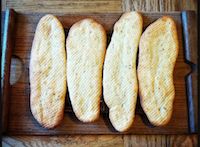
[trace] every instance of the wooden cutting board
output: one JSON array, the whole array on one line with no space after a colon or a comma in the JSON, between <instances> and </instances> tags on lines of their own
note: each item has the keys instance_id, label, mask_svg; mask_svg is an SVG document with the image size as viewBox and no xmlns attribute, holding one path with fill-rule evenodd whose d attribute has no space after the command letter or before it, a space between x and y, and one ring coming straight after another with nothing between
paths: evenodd
<instances>
[{"instance_id":1,"label":"wooden cutting board","mask_svg":"<svg viewBox=\"0 0 200 147\"><path fill-rule=\"evenodd\" d=\"M17 134L30 135L49 135L72 134L176 134L195 133L197 130L197 48L196 23L194 18L196 17L194 12L190 11L167 13L142 13L144 21L144 30L152 22L164 15L168 15L174 18L177 26L180 49L174 72L174 80L176 95L175 97L173 114L171 120L168 125L161 127L155 127L150 124L141 107L138 100L136 111L136 116L133 124L129 131L125 133L120 133L114 130L108 118L108 109L103 101L101 101L101 115L98 121L91 123L83 123L78 120L77 119L72 111L68 95L66 97L65 115L61 125L54 129L49 130L42 127L36 121L31 113L29 99L30 92L29 81L29 62L32 43L36 26L40 18L46 14L42 13L17 13L13 10L9 9L3 14L4 26L2 53L2 77L1 75L2 88L3 124L4 133L11 135ZM118 20L122 13L111 13L101 14L89 13L81 14L76 13L74 14L55 14L63 25L67 36L70 26L77 21L87 17L92 18L103 25L107 32L108 42L109 44L114 23ZM20 78L15 84L11 85L9 81L10 75L11 57L16 57L22 62L22 66Z\"/></svg>"}]
</instances>

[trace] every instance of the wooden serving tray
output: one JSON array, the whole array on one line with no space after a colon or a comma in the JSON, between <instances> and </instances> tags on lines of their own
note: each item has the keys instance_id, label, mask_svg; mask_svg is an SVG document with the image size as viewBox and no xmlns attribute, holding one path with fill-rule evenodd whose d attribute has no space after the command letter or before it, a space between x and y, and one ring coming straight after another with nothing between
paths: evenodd
<instances>
[{"instance_id":1,"label":"wooden serving tray","mask_svg":"<svg viewBox=\"0 0 200 147\"><path fill-rule=\"evenodd\" d=\"M2 53L2 69L3 73L1 79L2 84L3 127L5 133L11 135L15 134L32 135L48 135L71 134L122 134L114 130L109 120L108 113L108 109L103 101L101 101L101 115L97 122L89 123L83 123L78 120L77 119L72 111L68 95L66 98L66 103L64 119L61 125L54 129L49 130L40 126L34 118L30 111L29 96L30 91L29 84L29 62L32 43L36 26L40 18L46 14L40 13L17 13L13 10L6 10L3 16L4 26ZM172 134L195 133L197 130L197 47L196 22L195 20L196 16L194 12L190 11L183 11L185 12L162 13L142 13L144 21L144 29L152 22L164 15L169 15L175 19L178 31L179 44L180 48L178 58L175 67L174 76L174 80L176 95L175 97L173 114L171 120L168 125L161 127L154 127L149 123L147 118L142 110L138 100L136 111L136 116L133 124L129 131L124 133L123 134ZM89 17L94 19L103 25L107 32L108 38L108 42L109 44L114 23L118 20L122 13L90 14L80 14L55 14L61 22L65 28L66 36L71 25L79 20ZM13 56L18 57L21 61L23 65L21 75L18 81L14 85L10 85L9 83L11 60Z\"/></svg>"}]
</instances>

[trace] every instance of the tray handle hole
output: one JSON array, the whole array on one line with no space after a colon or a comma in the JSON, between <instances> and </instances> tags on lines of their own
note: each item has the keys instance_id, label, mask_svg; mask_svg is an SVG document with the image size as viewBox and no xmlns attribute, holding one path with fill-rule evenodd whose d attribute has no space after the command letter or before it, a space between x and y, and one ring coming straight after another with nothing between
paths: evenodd
<instances>
[{"instance_id":1,"label":"tray handle hole","mask_svg":"<svg viewBox=\"0 0 200 147\"><path fill-rule=\"evenodd\" d=\"M22 72L23 63L22 61L18 56L14 55L13 55L11 59L10 75L10 85L15 85L13 84L17 83L21 76Z\"/></svg>"}]
</instances>

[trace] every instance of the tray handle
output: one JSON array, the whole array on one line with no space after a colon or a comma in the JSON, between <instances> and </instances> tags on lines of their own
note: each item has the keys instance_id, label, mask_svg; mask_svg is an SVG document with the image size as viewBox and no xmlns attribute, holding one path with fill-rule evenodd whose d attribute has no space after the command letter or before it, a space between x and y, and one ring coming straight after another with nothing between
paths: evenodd
<instances>
[{"instance_id":1,"label":"tray handle","mask_svg":"<svg viewBox=\"0 0 200 147\"><path fill-rule=\"evenodd\" d=\"M3 38L2 43L2 49L1 68L1 95L2 113L2 132L6 132L7 128L8 117L9 103L10 84L10 68L11 62L12 50L14 46L14 41L15 15L16 15L14 10L12 9L6 9L6 11L4 13L3 35L2 38Z\"/></svg>"},{"instance_id":2,"label":"tray handle","mask_svg":"<svg viewBox=\"0 0 200 147\"><path fill-rule=\"evenodd\" d=\"M195 12L196 11L183 11L181 14L182 21L183 27L184 46L185 48L185 62L190 65L191 69L190 73L185 77L186 83L187 100L188 108L188 116L189 132L192 133L196 133L198 129L198 113L197 115L198 109L197 88L197 43L197 18Z\"/></svg>"}]
</instances>

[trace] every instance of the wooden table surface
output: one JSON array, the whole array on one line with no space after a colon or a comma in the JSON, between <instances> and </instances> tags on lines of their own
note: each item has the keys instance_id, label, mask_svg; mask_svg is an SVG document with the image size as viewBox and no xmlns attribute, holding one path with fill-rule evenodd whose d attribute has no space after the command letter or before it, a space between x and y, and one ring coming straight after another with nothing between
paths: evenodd
<instances>
[{"instance_id":1,"label":"wooden table surface","mask_svg":"<svg viewBox=\"0 0 200 147\"><path fill-rule=\"evenodd\" d=\"M13 8L19 12L43 12L47 13L56 12L61 12L65 13L70 12L103 12L101 13L110 12L122 12L131 10L160 12L170 11L193 10L197 11L197 0L106 0L43 0L3 0L2 5L3 3L2 10L5 10L6 7ZM6 147L15 146L23 147L24 146L46 146L50 147L61 146L68 146L72 147L79 146L111 146L117 146L115 147L126 146L140 147L147 146L160 146L158 147L167 146L177 146L175 147L184 146L188 147L193 146L197 146L197 135L69 135L65 136L3 136L2 145ZM15 76L11 76L12 78L16 78ZM11 79L12 81L15 79Z\"/></svg>"}]
</instances>

